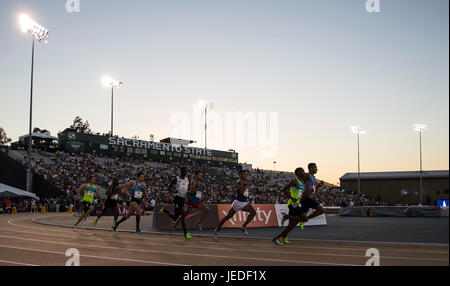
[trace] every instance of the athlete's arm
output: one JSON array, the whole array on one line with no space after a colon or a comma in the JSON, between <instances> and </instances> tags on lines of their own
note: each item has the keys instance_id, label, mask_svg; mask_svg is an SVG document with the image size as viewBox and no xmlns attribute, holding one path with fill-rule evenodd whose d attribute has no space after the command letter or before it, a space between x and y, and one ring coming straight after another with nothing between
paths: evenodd
<instances>
[{"instance_id":1,"label":"athlete's arm","mask_svg":"<svg viewBox=\"0 0 450 286\"><path fill-rule=\"evenodd\" d=\"M122 186L123 192L128 196L126 197L131 197L131 196L128 190L130 188L135 184L135 181L131 180L133 181L131 181L127 183Z\"/></svg>"},{"instance_id":2,"label":"athlete's arm","mask_svg":"<svg viewBox=\"0 0 450 286\"><path fill-rule=\"evenodd\" d=\"M285 186L282 190L283 193L287 195L287 197L288 197L293 201L295 201L298 200L292 197L291 196L290 188L296 186L296 183L293 179L290 183Z\"/></svg>"},{"instance_id":3,"label":"athlete's arm","mask_svg":"<svg viewBox=\"0 0 450 286\"><path fill-rule=\"evenodd\" d=\"M84 189L86 188L86 184L84 184L77 189L76 190L77 196L79 201L81 199L80 192Z\"/></svg>"},{"instance_id":4,"label":"athlete's arm","mask_svg":"<svg viewBox=\"0 0 450 286\"><path fill-rule=\"evenodd\" d=\"M195 194L196 193L195 188L195 184L196 186L197 181L195 178L190 184L189 192L187 193L191 194Z\"/></svg>"},{"instance_id":5,"label":"athlete's arm","mask_svg":"<svg viewBox=\"0 0 450 286\"><path fill-rule=\"evenodd\" d=\"M168 186L169 191L171 191L176 183L177 181L176 177L173 177L170 182L169 184L169 188Z\"/></svg>"},{"instance_id":6,"label":"athlete's arm","mask_svg":"<svg viewBox=\"0 0 450 286\"><path fill-rule=\"evenodd\" d=\"M112 189L113 185L110 185L107 190L106 193L107 196L110 196L112 193Z\"/></svg>"}]
</instances>

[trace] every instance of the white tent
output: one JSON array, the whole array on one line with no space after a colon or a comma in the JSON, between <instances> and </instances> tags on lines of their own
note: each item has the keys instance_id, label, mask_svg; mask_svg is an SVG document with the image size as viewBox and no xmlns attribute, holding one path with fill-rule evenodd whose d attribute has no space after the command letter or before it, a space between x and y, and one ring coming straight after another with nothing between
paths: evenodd
<instances>
[{"instance_id":1,"label":"white tent","mask_svg":"<svg viewBox=\"0 0 450 286\"><path fill-rule=\"evenodd\" d=\"M0 183L0 198L10 197L11 198L24 197L28 197L36 199L40 199L33 193L27 192L23 190L19 189L3 184Z\"/></svg>"}]
</instances>

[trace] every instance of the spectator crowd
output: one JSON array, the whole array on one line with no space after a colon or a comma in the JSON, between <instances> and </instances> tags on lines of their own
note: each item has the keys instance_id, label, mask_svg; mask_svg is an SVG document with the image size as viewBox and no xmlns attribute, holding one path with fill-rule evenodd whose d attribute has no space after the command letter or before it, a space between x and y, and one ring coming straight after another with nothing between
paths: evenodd
<instances>
[{"instance_id":1,"label":"spectator crowd","mask_svg":"<svg viewBox=\"0 0 450 286\"><path fill-rule=\"evenodd\" d=\"M72 154L61 151L54 153L39 151L34 151L32 157L32 170L54 185L64 193L61 197L46 199L36 202L38 206L46 206L47 209L65 207L75 204L76 188L85 183L89 174L96 174L96 182L104 193L114 177L119 177L121 184L133 179L137 172L144 172L148 195L144 204L148 206L158 203L168 204L174 196L174 192L167 189L171 178L179 174L179 168L187 163L176 162L170 163L155 162L147 159L130 157L113 158L96 154ZM195 171L202 171L206 188L204 192L203 201L208 204L232 203L235 185L238 178L237 167L214 167L204 164L190 162L188 168L188 176L192 177ZM286 184L295 177L292 173L257 170L251 170L248 178L254 183L250 189L250 202L257 204L265 203L270 204L286 203L288 198L281 191ZM386 205L381 202L361 195L346 192L337 187L331 187L320 180L315 193L317 200L324 206L331 206L340 207L351 206ZM9 155L23 164L27 164L27 153L23 151L11 151ZM19 208L30 209L31 202L27 200L19 200L15 202ZM0 202L0 208L4 204L4 200ZM7 208L3 207L3 211Z\"/></svg>"}]
</instances>

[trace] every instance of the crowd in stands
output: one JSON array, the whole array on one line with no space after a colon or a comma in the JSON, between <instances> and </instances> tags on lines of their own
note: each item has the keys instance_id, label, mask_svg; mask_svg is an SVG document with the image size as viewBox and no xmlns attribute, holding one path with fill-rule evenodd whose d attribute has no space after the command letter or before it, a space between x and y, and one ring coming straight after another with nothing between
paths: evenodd
<instances>
[{"instance_id":1,"label":"crowd in stands","mask_svg":"<svg viewBox=\"0 0 450 286\"><path fill-rule=\"evenodd\" d=\"M137 172L144 172L148 196L144 204L149 205L152 199L158 203L169 204L175 193L167 188L172 177L178 175L180 166L186 163L164 163L138 158L128 157L114 158L92 154L72 154L61 151L54 153L45 152L35 150L32 156L32 170L43 177L64 192L65 196L58 198L46 199L38 204L45 204L48 208L59 205L67 206L75 203L75 189L85 183L89 174L95 174L97 183L104 192L114 177L118 177L122 183L134 179ZM223 167L213 167L205 164L189 163L188 175L192 177L194 172L198 170L202 171L206 187L202 200L208 204L231 203L234 195L234 189L238 176L237 168ZM250 188L250 202L257 204L266 203L271 204L286 203L288 198L280 190L295 176L291 173L275 172L259 170L252 170L248 176L254 185ZM348 206L384 205L384 203L356 194L346 192L336 187L330 187L320 180L315 193L316 198L322 205L339 207ZM9 155L26 166L27 162L27 153L23 151L11 151Z\"/></svg>"}]
</instances>

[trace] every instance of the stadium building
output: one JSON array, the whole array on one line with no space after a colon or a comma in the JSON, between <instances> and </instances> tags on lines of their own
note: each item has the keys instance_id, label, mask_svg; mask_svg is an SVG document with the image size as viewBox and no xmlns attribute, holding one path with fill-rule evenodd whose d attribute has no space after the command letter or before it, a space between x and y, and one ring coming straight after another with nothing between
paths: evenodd
<instances>
[{"instance_id":1,"label":"stadium building","mask_svg":"<svg viewBox=\"0 0 450 286\"><path fill-rule=\"evenodd\" d=\"M393 204L417 204L421 201L419 196L420 188L420 171L408 171L406 172L374 172L360 173L360 187L361 193L373 198ZM449 170L443 170L441 171L423 171L423 196L422 194L423 203L429 205L436 205L439 200L449 200ZM358 188L358 173L348 173L340 178L340 187L348 191L357 192Z\"/></svg>"},{"instance_id":2,"label":"stadium building","mask_svg":"<svg viewBox=\"0 0 450 286\"><path fill-rule=\"evenodd\" d=\"M181 139L169 138L164 139L158 142L130 139L115 136L115 137L78 133L73 129L65 129L59 136L59 145L61 150L73 153L96 153L101 155L116 156L120 157L125 156L141 157L163 162L191 162L206 163L215 166L236 166L238 163L238 153L199 148L188 146L195 141Z\"/></svg>"}]
</instances>

